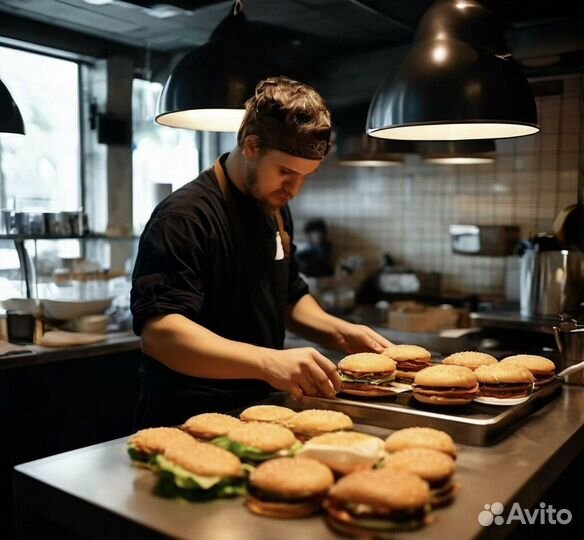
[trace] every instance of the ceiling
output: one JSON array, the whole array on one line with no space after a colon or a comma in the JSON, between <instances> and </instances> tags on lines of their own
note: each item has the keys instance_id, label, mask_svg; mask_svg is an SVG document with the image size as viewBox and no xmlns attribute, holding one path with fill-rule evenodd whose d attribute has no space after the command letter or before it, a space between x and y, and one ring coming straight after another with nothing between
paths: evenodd
<instances>
[{"instance_id":1,"label":"ceiling","mask_svg":"<svg viewBox=\"0 0 584 540\"><path fill-rule=\"evenodd\" d=\"M418 21L433 0L243 0L243 7L248 19L270 25L272 36L286 44L287 50L300 63L311 64L318 71L327 73L327 80L321 84L335 90L335 95L367 98L393 64L397 63L411 41ZM102 40L106 42L142 50L149 47L156 53L176 57L184 51L205 42L212 31L233 7L233 1L209 0L0 0L0 35L11 35L7 28L19 21L40 23ZM584 2L568 0L484 0L501 17L508 30L507 37L514 57L526 60L525 70L532 75L582 70L584 45ZM534 58L544 58L543 65L532 66Z\"/></svg>"}]
</instances>

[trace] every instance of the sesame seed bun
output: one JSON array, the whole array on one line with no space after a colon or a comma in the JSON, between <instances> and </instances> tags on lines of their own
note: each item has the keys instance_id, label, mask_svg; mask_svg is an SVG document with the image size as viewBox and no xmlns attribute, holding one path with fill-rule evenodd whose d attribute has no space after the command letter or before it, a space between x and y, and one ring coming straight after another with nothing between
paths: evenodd
<instances>
[{"instance_id":1,"label":"sesame seed bun","mask_svg":"<svg viewBox=\"0 0 584 540\"><path fill-rule=\"evenodd\" d=\"M431 353L424 348L416 345L400 344L402 345L392 345L384 350L382 354L393 359L398 363L403 362L414 360L419 360L429 362L431 358Z\"/></svg>"},{"instance_id":2,"label":"sesame seed bun","mask_svg":"<svg viewBox=\"0 0 584 540\"><path fill-rule=\"evenodd\" d=\"M448 356L442 360L442 363L448 365L459 365L474 370L480 366L485 365L493 365L498 363L497 359L491 355L482 352L468 351L463 351Z\"/></svg>"},{"instance_id":3,"label":"sesame seed bun","mask_svg":"<svg viewBox=\"0 0 584 540\"><path fill-rule=\"evenodd\" d=\"M145 454L160 454L164 452L167 447L177 441L192 441L191 437L179 429L166 427L157 427L144 429L139 431L130 437L128 441L128 445Z\"/></svg>"},{"instance_id":4,"label":"sesame seed bun","mask_svg":"<svg viewBox=\"0 0 584 540\"><path fill-rule=\"evenodd\" d=\"M436 450L425 448L412 448L398 451L390 454L385 457L383 464L383 468L394 468L410 472L419 476L430 483L440 481L450 477L454 474L455 467L453 458L444 453Z\"/></svg>"},{"instance_id":5,"label":"sesame seed bun","mask_svg":"<svg viewBox=\"0 0 584 540\"><path fill-rule=\"evenodd\" d=\"M515 355L504 358L500 363L512 363L529 369L535 377L535 386L538 387L553 381L555 378L555 364L550 360L544 357L536 355Z\"/></svg>"},{"instance_id":6,"label":"sesame seed bun","mask_svg":"<svg viewBox=\"0 0 584 540\"><path fill-rule=\"evenodd\" d=\"M249 478L250 484L264 492L276 494L292 499L300 499L325 492L334 484L334 476L328 467L317 461L306 457L285 457L267 461L258 466L251 474Z\"/></svg>"},{"instance_id":7,"label":"sesame seed bun","mask_svg":"<svg viewBox=\"0 0 584 540\"><path fill-rule=\"evenodd\" d=\"M240 419L247 422L251 421L264 422L268 422L284 424L290 418L295 414L295 411L286 407L271 405L256 405L246 409L240 413Z\"/></svg>"},{"instance_id":8,"label":"sesame seed bun","mask_svg":"<svg viewBox=\"0 0 584 540\"><path fill-rule=\"evenodd\" d=\"M379 469L377 470L359 471L343 477L329 490L329 498L346 503L363 504L375 507L382 507L394 510L405 510L426 505L429 501L430 496L428 483L412 473L389 470Z\"/></svg>"},{"instance_id":9,"label":"sesame seed bun","mask_svg":"<svg viewBox=\"0 0 584 540\"><path fill-rule=\"evenodd\" d=\"M371 353L358 353L356 354L348 355L339 362L338 367L341 371L348 371L356 373L389 372L395 371L396 367L396 363L390 358L381 354Z\"/></svg>"},{"instance_id":10,"label":"sesame seed bun","mask_svg":"<svg viewBox=\"0 0 584 540\"><path fill-rule=\"evenodd\" d=\"M349 430L353 428L353 423L350 417L343 413L330 410L312 409L308 409L295 414L286 424L294 433L309 436L314 436L328 432L344 430Z\"/></svg>"},{"instance_id":11,"label":"sesame seed bun","mask_svg":"<svg viewBox=\"0 0 584 540\"><path fill-rule=\"evenodd\" d=\"M240 460L234 455L227 451L207 443L198 442L191 438L189 443L176 444L168 447L163 454L167 460L192 473L203 476L238 477L242 475L242 469Z\"/></svg>"},{"instance_id":12,"label":"sesame seed bun","mask_svg":"<svg viewBox=\"0 0 584 540\"><path fill-rule=\"evenodd\" d=\"M227 438L240 444L256 448L266 453L272 453L281 450L291 448L297 441L292 431L281 425L262 422L248 422L232 429L227 434Z\"/></svg>"},{"instance_id":13,"label":"sesame seed bun","mask_svg":"<svg viewBox=\"0 0 584 540\"><path fill-rule=\"evenodd\" d=\"M384 441L378 437L353 431L342 431L320 435L309 440L299 452L300 455L318 460L340 474L347 474L356 470L371 468L384 457Z\"/></svg>"},{"instance_id":14,"label":"sesame seed bun","mask_svg":"<svg viewBox=\"0 0 584 540\"><path fill-rule=\"evenodd\" d=\"M190 418L183 424L182 429L194 437L201 439L208 440L225 435L229 430L242 424L239 420L233 416L217 413L203 413Z\"/></svg>"},{"instance_id":15,"label":"sesame seed bun","mask_svg":"<svg viewBox=\"0 0 584 540\"><path fill-rule=\"evenodd\" d=\"M423 427L412 427L399 430L388 436L385 442L385 449L389 452L394 452L410 448L427 448L436 450L444 453L455 459L457 454L457 450L454 442L450 435L445 432L431 428Z\"/></svg>"},{"instance_id":16,"label":"sesame seed bun","mask_svg":"<svg viewBox=\"0 0 584 540\"><path fill-rule=\"evenodd\" d=\"M250 511L256 514L278 518L299 518L308 516L320 510L322 500L328 490L334 484L334 477L330 469L321 463L311 459L294 457L296 458L277 458L263 463L251 473L249 493L245 504Z\"/></svg>"},{"instance_id":17,"label":"sesame seed bun","mask_svg":"<svg viewBox=\"0 0 584 540\"><path fill-rule=\"evenodd\" d=\"M530 384L534 382L534 378L531 372L526 368L508 361L507 363L499 363L492 365L483 365L478 367L474 372L479 383L499 384L500 383L526 383Z\"/></svg>"},{"instance_id":18,"label":"sesame seed bun","mask_svg":"<svg viewBox=\"0 0 584 540\"><path fill-rule=\"evenodd\" d=\"M478 383L472 370L461 366L436 364L436 365L427 367L417 373L414 380L414 384L421 386L440 387L473 388Z\"/></svg>"}]
</instances>

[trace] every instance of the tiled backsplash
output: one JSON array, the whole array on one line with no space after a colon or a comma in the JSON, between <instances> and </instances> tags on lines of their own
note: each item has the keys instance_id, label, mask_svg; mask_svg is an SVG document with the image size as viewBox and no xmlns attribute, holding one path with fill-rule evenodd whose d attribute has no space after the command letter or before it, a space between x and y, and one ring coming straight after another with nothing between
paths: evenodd
<instances>
[{"instance_id":1,"label":"tiled backsplash","mask_svg":"<svg viewBox=\"0 0 584 540\"><path fill-rule=\"evenodd\" d=\"M536 98L541 132L534 136L498 141L494 164L453 166L427 164L417 156L408 156L404 166L383 168L358 168L340 166L333 153L315 176L308 179L301 193L291 204L295 222L297 243L304 241L303 226L307 220L321 216L329 227L329 236L339 257L361 254L370 271L380 263L383 252L390 252L396 262L418 270L441 272L443 294L471 293L503 298L506 290L506 276L517 275L518 257L455 256L450 249L449 224L461 223L520 225L522 237L551 230L554 218L562 208L577 201L578 172L580 156L580 83L577 77L564 78L563 94Z\"/></svg>"}]
</instances>

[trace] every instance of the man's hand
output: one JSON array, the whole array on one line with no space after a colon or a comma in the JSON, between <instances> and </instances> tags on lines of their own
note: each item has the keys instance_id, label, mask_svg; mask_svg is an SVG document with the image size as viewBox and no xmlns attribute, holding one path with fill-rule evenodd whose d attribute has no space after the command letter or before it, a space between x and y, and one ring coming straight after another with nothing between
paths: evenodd
<instances>
[{"instance_id":1,"label":"man's hand","mask_svg":"<svg viewBox=\"0 0 584 540\"><path fill-rule=\"evenodd\" d=\"M288 392L297 400L301 400L305 396L320 396L328 398L334 398L336 393L340 390L341 381L335 364L313 348L295 348L286 350L273 350L264 363L265 381L276 389Z\"/></svg>"},{"instance_id":2,"label":"man's hand","mask_svg":"<svg viewBox=\"0 0 584 540\"><path fill-rule=\"evenodd\" d=\"M386 348L393 344L382 336L370 328L364 325L359 325L343 321L337 325L335 339L337 342L337 347L349 354L361 352L372 352L381 353Z\"/></svg>"}]
</instances>

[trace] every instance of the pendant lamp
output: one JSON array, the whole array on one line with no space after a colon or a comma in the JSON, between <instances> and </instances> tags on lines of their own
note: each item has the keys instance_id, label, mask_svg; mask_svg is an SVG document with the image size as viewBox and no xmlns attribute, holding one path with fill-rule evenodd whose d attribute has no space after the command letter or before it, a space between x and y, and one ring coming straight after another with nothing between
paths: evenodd
<instances>
[{"instance_id":1,"label":"pendant lamp","mask_svg":"<svg viewBox=\"0 0 584 540\"><path fill-rule=\"evenodd\" d=\"M495 142L492 140L467 140L465 141L443 141L423 142L418 144L418 151L425 161L431 163L449 165L488 164L494 162L495 156Z\"/></svg>"},{"instance_id":2,"label":"pendant lamp","mask_svg":"<svg viewBox=\"0 0 584 540\"><path fill-rule=\"evenodd\" d=\"M260 24L249 22L243 12L242 3L238 0L229 14L213 31L208 42L189 53L174 68L163 89L158 104L157 114L155 119L158 124L174 127L206 131L238 131L245 111L245 101L253 95L257 83L266 77L281 74L269 54L270 48L262 33Z\"/></svg>"},{"instance_id":3,"label":"pendant lamp","mask_svg":"<svg viewBox=\"0 0 584 540\"><path fill-rule=\"evenodd\" d=\"M400 146L401 141L391 141L376 139L369 136L361 131L360 134L348 134L339 129L337 132L337 157L340 164L344 166L365 167L386 167L402 165L404 162L404 158L403 154L405 149Z\"/></svg>"},{"instance_id":4,"label":"pendant lamp","mask_svg":"<svg viewBox=\"0 0 584 540\"><path fill-rule=\"evenodd\" d=\"M413 42L394 78L384 80L370 104L366 131L374 137L407 140L456 140L508 138L533 134L539 131L535 102L530 87L518 64L513 60L505 42L503 30L492 13L479 0L437 0L422 17Z\"/></svg>"},{"instance_id":5,"label":"pendant lamp","mask_svg":"<svg viewBox=\"0 0 584 540\"><path fill-rule=\"evenodd\" d=\"M0 133L4 133L25 134L24 123L20 112L8 89L0 79Z\"/></svg>"}]
</instances>

